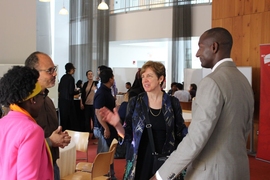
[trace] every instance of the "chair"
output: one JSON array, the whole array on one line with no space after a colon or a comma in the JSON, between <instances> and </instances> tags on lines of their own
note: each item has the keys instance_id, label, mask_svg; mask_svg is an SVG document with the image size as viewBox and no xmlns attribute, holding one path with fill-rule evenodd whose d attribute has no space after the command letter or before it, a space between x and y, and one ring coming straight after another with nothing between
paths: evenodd
<instances>
[{"instance_id":1,"label":"chair","mask_svg":"<svg viewBox=\"0 0 270 180\"><path fill-rule=\"evenodd\" d=\"M192 101L186 102L179 101L181 102L180 103L182 110L191 110L192 108Z\"/></svg>"},{"instance_id":2,"label":"chair","mask_svg":"<svg viewBox=\"0 0 270 180\"><path fill-rule=\"evenodd\" d=\"M62 180L107 180L111 178L108 176L104 176L109 173L110 168L111 160L114 155L114 154L116 147L115 148L108 152L100 153L99 152L95 158L93 163L88 163L89 166L84 166L88 168L86 173L84 168L82 171L78 171L61 179Z\"/></svg>"},{"instance_id":3,"label":"chair","mask_svg":"<svg viewBox=\"0 0 270 180\"><path fill-rule=\"evenodd\" d=\"M86 157L84 158L77 158L77 160L86 160L88 163L88 145L89 133L87 132L81 132L70 130L66 130L71 137L74 142L75 142L76 146L76 150L79 151L84 152L86 153Z\"/></svg>"},{"instance_id":4,"label":"chair","mask_svg":"<svg viewBox=\"0 0 270 180\"><path fill-rule=\"evenodd\" d=\"M93 163L81 162L79 162L76 166L76 171L82 171L91 172L91 168L92 170ZM108 152L113 151L113 156L111 158L110 164L112 164L114 160L114 156L118 142L118 140L114 139L113 140L110 146L109 150L110 151ZM109 172L108 170L107 174Z\"/></svg>"}]
</instances>

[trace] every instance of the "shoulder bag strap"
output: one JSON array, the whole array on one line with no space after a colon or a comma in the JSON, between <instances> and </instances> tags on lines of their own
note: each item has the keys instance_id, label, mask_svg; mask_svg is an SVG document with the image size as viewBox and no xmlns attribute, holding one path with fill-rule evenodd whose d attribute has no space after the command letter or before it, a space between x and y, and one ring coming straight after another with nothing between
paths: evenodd
<instances>
[{"instance_id":1,"label":"shoulder bag strap","mask_svg":"<svg viewBox=\"0 0 270 180\"><path fill-rule=\"evenodd\" d=\"M91 91L94 81L93 81L91 85L90 89L87 94L85 98L85 102L87 99L87 98Z\"/></svg>"},{"instance_id":2,"label":"shoulder bag strap","mask_svg":"<svg viewBox=\"0 0 270 180\"><path fill-rule=\"evenodd\" d=\"M157 153L155 151L154 141L151 126L152 128L152 124L150 122L148 114L149 114L147 110L147 108L144 102L142 102L144 111L145 112L146 126L148 133L149 140L152 151L152 155L156 155Z\"/></svg>"}]
</instances>

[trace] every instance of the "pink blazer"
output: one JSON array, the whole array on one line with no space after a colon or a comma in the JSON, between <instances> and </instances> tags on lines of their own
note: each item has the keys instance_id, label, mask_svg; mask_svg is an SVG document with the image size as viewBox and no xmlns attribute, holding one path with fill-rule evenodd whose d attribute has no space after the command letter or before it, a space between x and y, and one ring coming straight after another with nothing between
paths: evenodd
<instances>
[{"instance_id":1,"label":"pink blazer","mask_svg":"<svg viewBox=\"0 0 270 180\"><path fill-rule=\"evenodd\" d=\"M53 180L53 169L51 163L49 159L46 151L46 147L44 139L44 133L41 127L40 127L34 122L22 113L18 112L11 111L0 120L0 179L25 180L29 179L34 180Z\"/></svg>"}]
</instances>

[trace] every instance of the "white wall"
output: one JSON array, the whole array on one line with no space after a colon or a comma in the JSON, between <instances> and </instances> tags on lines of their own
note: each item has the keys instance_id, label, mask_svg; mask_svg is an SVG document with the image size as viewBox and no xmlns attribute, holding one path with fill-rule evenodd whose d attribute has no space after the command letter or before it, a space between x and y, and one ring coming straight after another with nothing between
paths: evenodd
<instances>
[{"instance_id":1,"label":"white wall","mask_svg":"<svg viewBox=\"0 0 270 180\"><path fill-rule=\"evenodd\" d=\"M27 1L15 0L11 1L7 0L0 0L0 22L1 26L0 31L0 64L23 64L27 56L34 51L36 51L37 37L37 24L42 26L42 22L36 22L36 3L40 3L39 5L43 4L37 1ZM164 9L145 11L129 12L125 14L115 14L110 17L110 41L134 41L132 40L149 41L152 39L157 39L160 41L166 41L172 37L172 8L168 8ZM55 64L59 65L59 78L64 74L64 66L66 62L68 62L69 33L68 16L59 15L58 13L62 6L63 1L51 1L56 4L51 7L55 21L52 21L52 58ZM136 67L136 63L132 64L133 60L145 60L154 59L156 56L162 60L167 58L168 60L172 57L168 53L171 48L169 44L165 51L159 47L149 47L149 49L145 48L147 50L140 50L142 47L135 51L129 51L127 47L124 51L110 46L110 53L114 53L109 58L109 65L113 67ZM197 5L192 7L193 17L192 15L193 36L198 36L203 32L211 27L211 5ZM65 6L69 11L69 5L68 1L65 1ZM160 55L162 51L166 55Z\"/></svg>"},{"instance_id":2,"label":"white wall","mask_svg":"<svg viewBox=\"0 0 270 180\"><path fill-rule=\"evenodd\" d=\"M128 82L132 83L130 84L132 85L134 81L136 73L137 73L138 69L139 68L113 68L113 72L116 85L116 86L118 90L118 92L125 92L128 90L125 87L125 83Z\"/></svg>"},{"instance_id":3,"label":"white wall","mask_svg":"<svg viewBox=\"0 0 270 180\"><path fill-rule=\"evenodd\" d=\"M0 22L1 26L0 31L0 64L23 64L27 56L36 49L36 1L32 1L12 0L13 1L7 0L0 0Z\"/></svg>"},{"instance_id":4,"label":"white wall","mask_svg":"<svg viewBox=\"0 0 270 180\"><path fill-rule=\"evenodd\" d=\"M146 61L150 60L161 61L166 61L168 58L168 42L162 42L164 43L160 43L157 47L154 43L152 47L151 45L139 46L139 44L133 43L133 45L123 45L125 46L118 45L114 45L110 46L109 53L109 60L110 58L109 65L111 67L138 67L137 65L138 61Z\"/></svg>"},{"instance_id":5,"label":"white wall","mask_svg":"<svg viewBox=\"0 0 270 180\"><path fill-rule=\"evenodd\" d=\"M109 67L125 68L130 69L128 68L133 68L137 69L137 68L142 66L143 63L149 60L159 61L163 62L166 68L166 74L170 76L166 76L167 87L170 87L171 78L170 74L171 70L171 62L168 60L171 59L171 41L163 41L157 43L153 42L135 43L127 44L127 42L123 42L123 44L119 43L110 42L109 55ZM121 83L117 82L117 87L119 86L124 87L125 83L124 81L119 82ZM124 73L123 76L127 75L128 74ZM125 43L127 45L122 45ZM133 79L131 83L132 83L134 79Z\"/></svg>"},{"instance_id":6,"label":"white wall","mask_svg":"<svg viewBox=\"0 0 270 180\"><path fill-rule=\"evenodd\" d=\"M115 14L110 17L110 41L120 41L144 39L151 39L168 38L172 38L172 8L166 8L168 9L163 9L148 11L140 11L130 12L123 14Z\"/></svg>"},{"instance_id":7,"label":"white wall","mask_svg":"<svg viewBox=\"0 0 270 180\"><path fill-rule=\"evenodd\" d=\"M54 62L54 63L58 65L58 81L65 73L65 67L64 69L65 64L69 62L69 15L60 15L59 12L60 10L63 6L63 1L55 1L54 6L51 7L51 8L53 12L52 17L53 15L52 28L52 33L53 31L52 38L52 43L53 41L52 48L52 58ZM69 11L69 2L68 0L64 0L64 4L65 8Z\"/></svg>"},{"instance_id":8,"label":"white wall","mask_svg":"<svg viewBox=\"0 0 270 180\"><path fill-rule=\"evenodd\" d=\"M110 17L110 41L121 41L134 40L153 39L172 38L172 8L165 8L163 9L156 9L149 11L140 11L130 12L123 14L115 14ZM199 36L205 31L211 28L211 17L212 5L192 5L192 36Z\"/></svg>"},{"instance_id":9,"label":"white wall","mask_svg":"<svg viewBox=\"0 0 270 180\"><path fill-rule=\"evenodd\" d=\"M192 36L199 36L205 31L211 28L212 14L212 5L193 5L192 8Z\"/></svg>"}]
</instances>

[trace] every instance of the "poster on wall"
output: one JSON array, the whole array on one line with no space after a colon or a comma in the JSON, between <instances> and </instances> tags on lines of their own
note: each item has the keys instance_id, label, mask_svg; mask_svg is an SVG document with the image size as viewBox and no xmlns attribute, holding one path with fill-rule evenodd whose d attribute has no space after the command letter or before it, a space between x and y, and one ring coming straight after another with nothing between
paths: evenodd
<instances>
[{"instance_id":1,"label":"poster on wall","mask_svg":"<svg viewBox=\"0 0 270 180\"><path fill-rule=\"evenodd\" d=\"M261 74L260 90L260 100L259 131L258 139L257 158L259 159L270 162L270 110L269 112L270 106L270 82L270 44L262 44L264 45L260 45L260 55L261 69L260 76Z\"/></svg>"}]
</instances>

